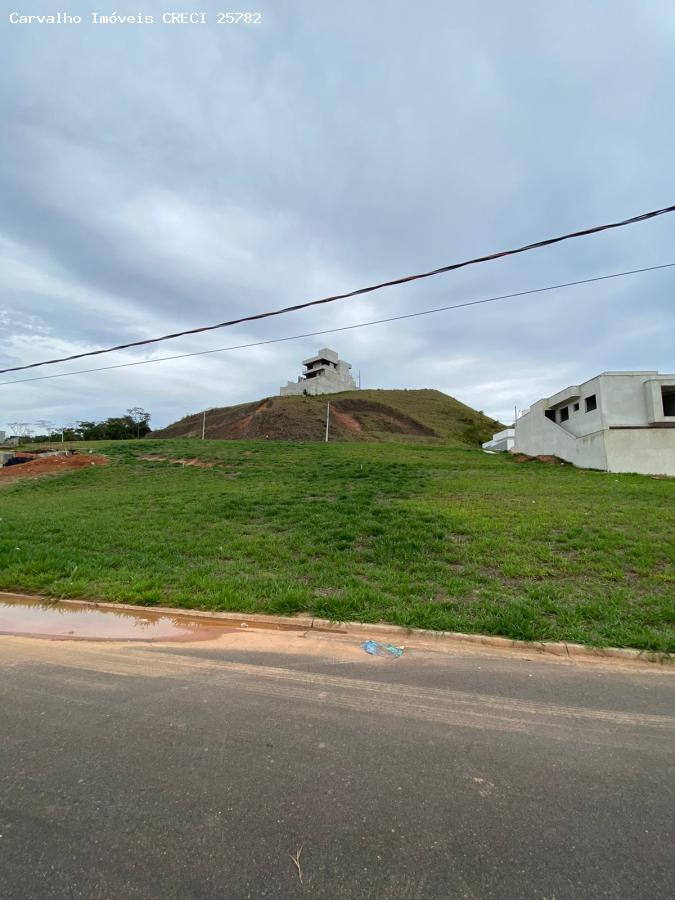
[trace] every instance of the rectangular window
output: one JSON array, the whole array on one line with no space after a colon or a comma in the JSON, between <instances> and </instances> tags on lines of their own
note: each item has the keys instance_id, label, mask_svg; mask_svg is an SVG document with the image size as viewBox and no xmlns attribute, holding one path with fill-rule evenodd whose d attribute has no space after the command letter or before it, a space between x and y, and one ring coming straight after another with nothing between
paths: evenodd
<instances>
[{"instance_id":1,"label":"rectangular window","mask_svg":"<svg viewBox=\"0 0 675 900\"><path fill-rule=\"evenodd\" d=\"M564 407L560 409L560 422L564 422L568 420L569 418L569 407Z\"/></svg>"},{"instance_id":2,"label":"rectangular window","mask_svg":"<svg viewBox=\"0 0 675 900\"><path fill-rule=\"evenodd\" d=\"M580 408L580 404L577 402L573 404L573 410L574 412L578 412Z\"/></svg>"},{"instance_id":3,"label":"rectangular window","mask_svg":"<svg viewBox=\"0 0 675 900\"><path fill-rule=\"evenodd\" d=\"M551 409L547 409L544 411L546 417L555 422L555 410Z\"/></svg>"},{"instance_id":4,"label":"rectangular window","mask_svg":"<svg viewBox=\"0 0 675 900\"><path fill-rule=\"evenodd\" d=\"M591 395L585 399L585 408L586 412L590 412L596 410L597 406L596 395Z\"/></svg>"},{"instance_id":5,"label":"rectangular window","mask_svg":"<svg viewBox=\"0 0 675 900\"><path fill-rule=\"evenodd\" d=\"M669 417L675 417L675 386L662 386L661 391L663 411L663 415Z\"/></svg>"}]
</instances>

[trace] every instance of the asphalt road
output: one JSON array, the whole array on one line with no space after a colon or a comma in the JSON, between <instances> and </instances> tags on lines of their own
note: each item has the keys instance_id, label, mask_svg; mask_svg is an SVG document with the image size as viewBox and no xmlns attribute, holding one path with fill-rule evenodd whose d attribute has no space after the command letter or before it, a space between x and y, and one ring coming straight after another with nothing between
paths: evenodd
<instances>
[{"instance_id":1,"label":"asphalt road","mask_svg":"<svg viewBox=\"0 0 675 900\"><path fill-rule=\"evenodd\" d=\"M369 657L354 641L249 632L199 644L108 645L0 637L0 897L5 898L383 898L556 898L666 898L675 885L674 813L675 679L672 673L467 651L447 653L409 649L400 660Z\"/></svg>"}]
</instances>

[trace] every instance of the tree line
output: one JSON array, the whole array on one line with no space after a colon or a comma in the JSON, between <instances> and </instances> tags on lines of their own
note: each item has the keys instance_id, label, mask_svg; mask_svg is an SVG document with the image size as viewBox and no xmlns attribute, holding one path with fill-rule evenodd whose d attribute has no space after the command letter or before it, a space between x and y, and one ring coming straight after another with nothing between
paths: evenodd
<instances>
[{"instance_id":1,"label":"tree line","mask_svg":"<svg viewBox=\"0 0 675 900\"><path fill-rule=\"evenodd\" d=\"M149 425L151 414L139 407L126 409L127 414L98 421L90 420L82 420L60 426L47 420L40 420L34 423L22 422L7 423L11 434L29 442L62 441L123 440L143 437L151 430Z\"/></svg>"}]
</instances>

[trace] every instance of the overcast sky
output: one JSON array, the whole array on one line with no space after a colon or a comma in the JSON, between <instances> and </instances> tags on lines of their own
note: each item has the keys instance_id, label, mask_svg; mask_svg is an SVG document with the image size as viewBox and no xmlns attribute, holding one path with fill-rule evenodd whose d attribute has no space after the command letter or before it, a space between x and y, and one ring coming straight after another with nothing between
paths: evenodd
<instances>
[{"instance_id":1,"label":"overcast sky","mask_svg":"<svg viewBox=\"0 0 675 900\"><path fill-rule=\"evenodd\" d=\"M377 2L260 2L247 8L262 14L262 25L216 25L213 2L185 8L210 10L208 25L163 25L156 0L89 4L52 0L5 7L23 14L80 13L82 25L10 24L7 11L0 26L0 368L189 328L331 294L675 203L675 62L675 6L671 0L543 3ZM606 370L638 369L675 370L674 268L339 334L150 365L0 387L0 422L102 418L143 405L157 428L201 408L245 402L278 393L279 386L300 373L300 361L327 344L355 366L365 387L434 387L507 422L514 409ZM140 349L0 378L21 378L254 342L675 260L675 214L638 225L312 310ZM91 25L90 12L155 15L155 24Z\"/></svg>"}]
</instances>

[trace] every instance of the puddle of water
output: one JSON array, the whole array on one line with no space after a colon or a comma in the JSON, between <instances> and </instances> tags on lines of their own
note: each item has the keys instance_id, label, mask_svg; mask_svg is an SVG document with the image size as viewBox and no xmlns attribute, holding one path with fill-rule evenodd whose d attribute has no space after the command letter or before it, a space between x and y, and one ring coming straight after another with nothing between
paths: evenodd
<instances>
[{"instance_id":1,"label":"puddle of water","mask_svg":"<svg viewBox=\"0 0 675 900\"><path fill-rule=\"evenodd\" d=\"M241 631L237 623L222 623L142 610L135 611L103 609L70 604L66 600L53 603L21 598L0 598L0 634L5 634L56 639L171 641L196 641L213 639L223 634Z\"/></svg>"}]
</instances>

